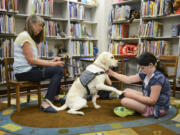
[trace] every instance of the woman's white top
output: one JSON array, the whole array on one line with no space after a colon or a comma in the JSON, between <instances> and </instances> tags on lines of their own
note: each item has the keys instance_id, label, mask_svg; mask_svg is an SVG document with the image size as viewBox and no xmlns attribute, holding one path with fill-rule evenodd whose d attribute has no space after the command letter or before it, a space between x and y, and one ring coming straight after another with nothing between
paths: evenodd
<instances>
[{"instance_id":1,"label":"woman's white top","mask_svg":"<svg viewBox=\"0 0 180 135\"><path fill-rule=\"evenodd\" d=\"M23 48L22 50L23 45L27 42L31 45L34 58L38 58L38 50L35 42L31 37L27 31L24 31L20 33L17 37L14 42L14 65L13 63L14 72L15 74L20 73L26 72L31 70L33 66L36 66L34 65L30 65L27 60L23 52Z\"/></svg>"}]
</instances>

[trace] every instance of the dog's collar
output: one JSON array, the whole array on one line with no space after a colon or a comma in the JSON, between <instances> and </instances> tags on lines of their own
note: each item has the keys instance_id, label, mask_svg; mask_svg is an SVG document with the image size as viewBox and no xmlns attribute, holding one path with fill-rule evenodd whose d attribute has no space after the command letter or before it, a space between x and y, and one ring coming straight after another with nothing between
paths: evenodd
<instances>
[{"instance_id":1,"label":"dog's collar","mask_svg":"<svg viewBox=\"0 0 180 135\"><path fill-rule=\"evenodd\" d=\"M93 63L94 65L104 70L105 71L107 70L101 66L96 64L97 63Z\"/></svg>"}]
</instances>

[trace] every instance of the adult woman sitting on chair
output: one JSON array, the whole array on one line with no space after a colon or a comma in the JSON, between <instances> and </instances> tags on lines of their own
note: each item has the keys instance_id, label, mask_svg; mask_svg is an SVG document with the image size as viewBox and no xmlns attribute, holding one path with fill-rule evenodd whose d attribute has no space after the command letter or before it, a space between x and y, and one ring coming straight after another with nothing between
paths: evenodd
<instances>
[{"instance_id":1,"label":"adult woman sitting on chair","mask_svg":"<svg viewBox=\"0 0 180 135\"><path fill-rule=\"evenodd\" d=\"M64 70L63 69L64 63L60 58L56 57L52 60L45 60L38 58L38 50L37 46L39 43L44 41L44 21L40 16L32 15L26 19L26 21L24 31L19 34L16 39L14 43L14 62L13 66L16 79L19 81L32 81L36 82L37 81L41 81L46 79L50 79L50 83L48 87L47 93L45 97L45 99L42 103L40 109L45 112L49 112L53 113L57 112L45 101L48 100L53 103L57 101L63 101L58 98L58 95L60 91L60 81L64 74Z\"/></svg>"}]
</instances>

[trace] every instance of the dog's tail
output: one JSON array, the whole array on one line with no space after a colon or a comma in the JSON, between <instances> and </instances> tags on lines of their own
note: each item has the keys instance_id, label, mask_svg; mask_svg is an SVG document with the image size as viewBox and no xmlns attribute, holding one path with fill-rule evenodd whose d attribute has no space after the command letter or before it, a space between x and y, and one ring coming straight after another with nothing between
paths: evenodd
<instances>
[{"instance_id":1,"label":"dog's tail","mask_svg":"<svg viewBox=\"0 0 180 135\"><path fill-rule=\"evenodd\" d=\"M45 101L49 103L51 107L55 109L57 111L59 111L67 109L68 107L66 104L66 102L63 106L59 107L58 107L52 104L51 101L48 100L48 99L44 99L47 100Z\"/></svg>"},{"instance_id":2,"label":"dog's tail","mask_svg":"<svg viewBox=\"0 0 180 135\"><path fill-rule=\"evenodd\" d=\"M67 109L68 107L66 104L66 102L63 106L59 107L57 111L59 111Z\"/></svg>"}]
</instances>

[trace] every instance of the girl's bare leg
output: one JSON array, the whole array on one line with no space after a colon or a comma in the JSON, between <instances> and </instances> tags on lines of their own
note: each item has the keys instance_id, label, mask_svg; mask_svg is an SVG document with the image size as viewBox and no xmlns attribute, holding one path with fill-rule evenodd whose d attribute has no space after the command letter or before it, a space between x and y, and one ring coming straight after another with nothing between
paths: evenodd
<instances>
[{"instance_id":1,"label":"girl's bare leg","mask_svg":"<svg viewBox=\"0 0 180 135\"><path fill-rule=\"evenodd\" d=\"M144 113L146 105L139 102L133 99L128 98L124 97L124 98L120 100L122 101L120 101L122 106L126 107L126 108L134 110L140 113Z\"/></svg>"}]
</instances>

